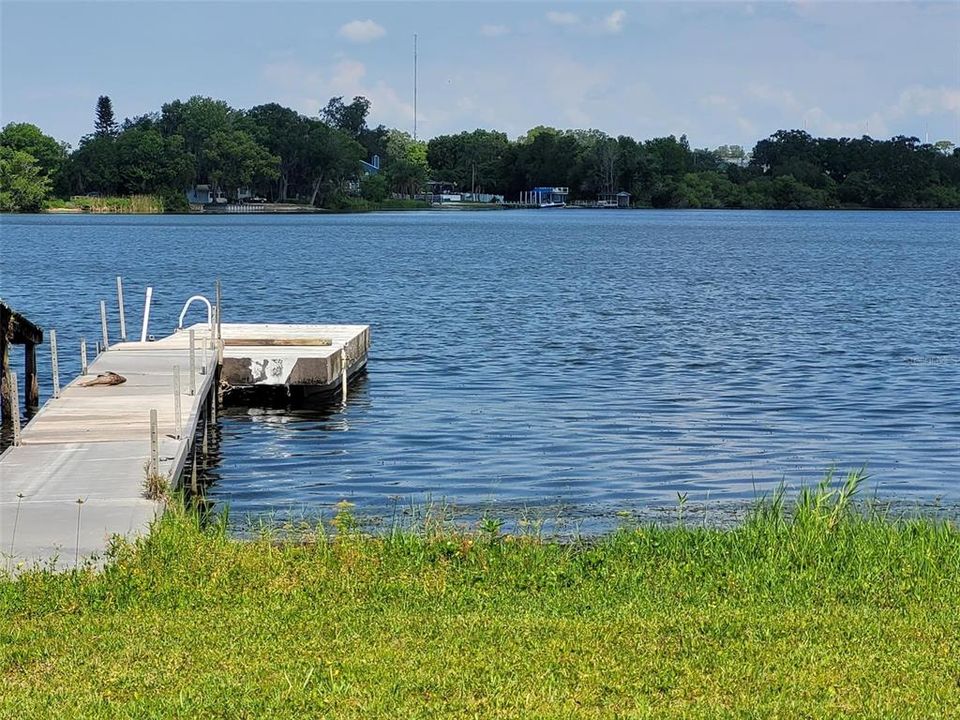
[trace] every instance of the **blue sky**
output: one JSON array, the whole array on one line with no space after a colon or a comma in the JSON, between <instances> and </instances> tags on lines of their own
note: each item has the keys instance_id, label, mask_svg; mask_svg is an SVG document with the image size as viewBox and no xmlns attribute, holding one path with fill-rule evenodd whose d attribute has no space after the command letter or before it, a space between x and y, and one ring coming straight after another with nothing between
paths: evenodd
<instances>
[{"instance_id":1,"label":"blue sky","mask_svg":"<svg viewBox=\"0 0 960 720\"><path fill-rule=\"evenodd\" d=\"M420 137L482 127L504 130L513 138L533 126L590 127L639 138L686 133L697 148L735 142L747 146L781 128L799 127L820 135L908 135L960 141L960 2L923 3L861 2L513 2L147 2L1 2L2 76L0 115L1 122L28 121L72 145L91 129L97 95L110 94L119 118L156 110L165 101L201 94L224 99L239 108L275 100L312 115L333 95L366 95L373 103L371 122L413 130L412 35L419 35L420 74L418 113Z\"/></svg>"}]
</instances>

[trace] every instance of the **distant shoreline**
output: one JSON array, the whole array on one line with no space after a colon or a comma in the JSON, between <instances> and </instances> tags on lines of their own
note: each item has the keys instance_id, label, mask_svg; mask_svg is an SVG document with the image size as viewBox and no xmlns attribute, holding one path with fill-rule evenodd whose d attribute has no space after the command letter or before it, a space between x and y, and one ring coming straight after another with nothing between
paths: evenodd
<instances>
[{"instance_id":1,"label":"distant shoreline","mask_svg":"<svg viewBox=\"0 0 960 720\"><path fill-rule=\"evenodd\" d=\"M2 212L0 215L102 215L148 216L166 215L218 217L255 215L264 216L289 215L344 215L380 213L433 212L478 212L532 210L539 209L504 205L494 205L487 207L450 206L414 207L394 207L361 209L289 208L241 212L217 211L184 211L162 212L110 211L92 211L81 208L49 208L33 212ZM601 211L605 213L655 211L710 212L722 211L761 212L958 212L960 208L931 208L919 207L897 208L883 208L864 206L809 208L666 208L644 207L618 208L594 208L578 206L551 209L551 211Z\"/></svg>"}]
</instances>

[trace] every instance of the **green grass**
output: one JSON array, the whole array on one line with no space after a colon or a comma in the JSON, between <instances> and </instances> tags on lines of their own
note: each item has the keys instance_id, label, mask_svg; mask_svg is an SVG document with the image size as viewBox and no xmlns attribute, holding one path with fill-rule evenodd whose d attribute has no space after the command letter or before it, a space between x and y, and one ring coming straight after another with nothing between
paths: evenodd
<instances>
[{"instance_id":1,"label":"green grass","mask_svg":"<svg viewBox=\"0 0 960 720\"><path fill-rule=\"evenodd\" d=\"M101 197L73 196L70 200L54 199L48 200L45 207L49 209L79 209L84 212L95 213L151 214L164 212L164 202L160 196L148 195L134 195L122 197Z\"/></svg>"},{"instance_id":2,"label":"green grass","mask_svg":"<svg viewBox=\"0 0 960 720\"><path fill-rule=\"evenodd\" d=\"M135 545L118 545L104 571L31 572L0 583L0 716L12 718L202 718L696 717L956 717L960 703L960 529L928 520L892 520L851 505L858 480L854 475L846 485L813 488L788 505L781 494L760 505L747 522L728 531L692 526L626 528L601 538L562 542L531 536L503 536L498 522L488 518L472 533L429 522L376 536L363 535L347 510L310 533L264 535L252 541L235 541L220 524L204 528L190 512L171 512Z\"/></svg>"}]
</instances>

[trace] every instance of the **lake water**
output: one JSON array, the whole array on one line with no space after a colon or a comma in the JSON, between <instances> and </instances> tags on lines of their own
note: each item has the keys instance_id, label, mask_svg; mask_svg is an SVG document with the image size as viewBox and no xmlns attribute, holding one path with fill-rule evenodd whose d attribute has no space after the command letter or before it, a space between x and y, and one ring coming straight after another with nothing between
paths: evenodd
<instances>
[{"instance_id":1,"label":"lake water","mask_svg":"<svg viewBox=\"0 0 960 720\"><path fill-rule=\"evenodd\" d=\"M99 337L98 300L109 299L116 338L114 277L125 277L128 321L138 330L145 285L155 287L151 333L171 332L184 299L196 292L212 295L215 278L222 278L225 322L370 323L374 342L367 375L352 391L347 409L231 410L220 421L220 462L210 470L210 498L237 514L328 514L333 503L349 499L362 512L387 515L395 505L445 500L473 512L560 511L585 521L676 503L678 491L692 500L737 505L784 481L792 487L817 481L831 464L845 470L865 465L881 496L916 502L958 501L960 490L960 215L950 213L662 211L577 211L573 210L270 217L3 216L0 294L39 324L58 329L63 379L79 371L78 339ZM49 391L49 362L44 352L40 368Z\"/></svg>"}]
</instances>

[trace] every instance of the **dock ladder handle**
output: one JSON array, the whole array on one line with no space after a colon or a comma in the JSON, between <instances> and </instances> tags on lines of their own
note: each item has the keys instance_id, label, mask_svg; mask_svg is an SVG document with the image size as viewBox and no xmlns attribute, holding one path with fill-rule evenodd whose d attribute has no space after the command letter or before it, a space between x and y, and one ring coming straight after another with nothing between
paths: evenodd
<instances>
[{"instance_id":1,"label":"dock ladder handle","mask_svg":"<svg viewBox=\"0 0 960 720\"><path fill-rule=\"evenodd\" d=\"M178 324L178 330L182 330L184 318L191 304L195 301L200 301L206 304L208 316L208 325L211 331L211 338L214 329L212 305L208 299L201 295L194 295L187 300L180 314Z\"/></svg>"}]
</instances>

